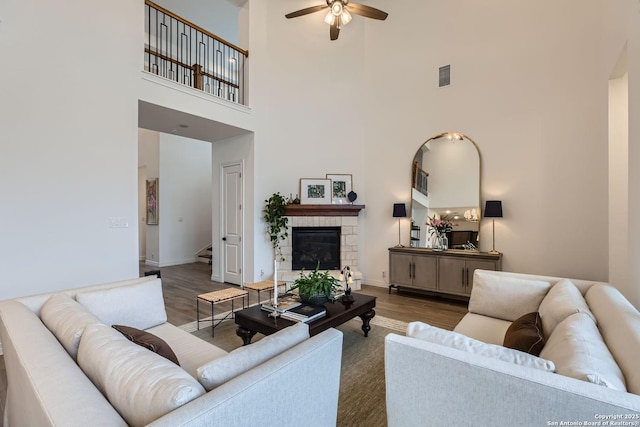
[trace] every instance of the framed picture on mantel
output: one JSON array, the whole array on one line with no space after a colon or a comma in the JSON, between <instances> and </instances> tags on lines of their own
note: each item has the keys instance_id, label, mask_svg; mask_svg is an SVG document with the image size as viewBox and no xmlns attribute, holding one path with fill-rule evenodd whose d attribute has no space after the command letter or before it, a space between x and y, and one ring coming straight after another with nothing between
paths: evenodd
<instances>
[{"instance_id":1,"label":"framed picture on mantel","mask_svg":"<svg viewBox=\"0 0 640 427\"><path fill-rule=\"evenodd\" d=\"M345 204L349 203L347 196L352 190L352 174L327 174L326 178L331 180L332 200L332 204Z\"/></svg>"},{"instance_id":2,"label":"framed picture on mantel","mask_svg":"<svg viewBox=\"0 0 640 427\"><path fill-rule=\"evenodd\" d=\"M331 179L300 178L300 194L301 204L331 204Z\"/></svg>"}]
</instances>

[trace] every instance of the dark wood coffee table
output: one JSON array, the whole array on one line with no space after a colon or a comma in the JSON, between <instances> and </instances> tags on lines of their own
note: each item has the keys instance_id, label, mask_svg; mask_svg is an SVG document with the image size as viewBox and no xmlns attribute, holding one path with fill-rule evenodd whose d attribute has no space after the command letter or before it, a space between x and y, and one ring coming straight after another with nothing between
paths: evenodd
<instances>
[{"instance_id":1,"label":"dark wood coffee table","mask_svg":"<svg viewBox=\"0 0 640 427\"><path fill-rule=\"evenodd\" d=\"M370 330L370 321L375 315L374 309L376 301L376 297L354 293L354 303L346 304L339 301L325 303L327 316L309 323L309 332L311 336L315 335L327 329L338 326L358 316L362 319L364 336L367 337ZM252 338L257 332L268 335L272 334L296 323L296 322L283 318L273 318L268 316L269 313L261 309L259 305L235 312L235 322L238 326L235 333L242 339L245 345L250 344Z\"/></svg>"}]
</instances>

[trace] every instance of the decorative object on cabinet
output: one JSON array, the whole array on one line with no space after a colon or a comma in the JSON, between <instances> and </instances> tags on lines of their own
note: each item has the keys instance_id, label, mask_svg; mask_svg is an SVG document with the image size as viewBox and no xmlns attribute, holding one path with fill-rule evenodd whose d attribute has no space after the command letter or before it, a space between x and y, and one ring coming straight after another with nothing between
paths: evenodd
<instances>
[{"instance_id":1,"label":"decorative object on cabinet","mask_svg":"<svg viewBox=\"0 0 640 427\"><path fill-rule=\"evenodd\" d=\"M353 278L351 272L350 266L345 266L341 271L338 280L340 281L345 280L345 291L341 301L348 304L354 302L354 297L351 292L351 288L350 286L353 282Z\"/></svg>"},{"instance_id":2,"label":"decorative object on cabinet","mask_svg":"<svg viewBox=\"0 0 640 427\"><path fill-rule=\"evenodd\" d=\"M300 178L300 186L301 204L331 204L331 179L326 179Z\"/></svg>"},{"instance_id":3,"label":"decorative object on cabinet","mask_svg":"<svg viewBox=\"0 0 640 427\"><path fill-rule=\"evenodd\" d=\"M452 298L467 299L470 295L473 284L473 273L477 269L501 271L501 254L493 254L470 251L452 250L439 252L424 248L389 248L389 294L392 288L401 289L405 288L412 291L421 291L433 294L445 295Z\"/></svg>"},{"instance_id":4,"label":"decorative object on cabinet","mask_svg":"<svg viewBox=\"0 0 640 427\"><path fill-rule=\"evenodd\" d=\"M394 218L398 218L398 243L395 247L403 247L405 246L401 244L401 234L400 219L403 218L407 217L406 206L404 203L394 203L393 208L393 216Z\"/></svg>"},{"instance_id":5,"label":"decorative object on cabinet","mask_svg":"<svg viewBox=\"0 0 640 427\"><path fill-rule=\"evenodd\" d=\"M457 239L454 246L453 237L448 233L449 249L474 250L469 248L477 246L481 212L481 199L480 195L481 179L481 162L479 149L473 140L460 132L444 132L431 137L419 147L412 159L411 166L411 202L409 214L414 222L424 227L425 222L432 216L458 219L456 231L469 233L473 237L468 241L474 245L468 245L467 239L461 242ZM430 235L424 229L422 239L418 246L429 247ZM428 192L426 184L428 178Z\"/></svg>"},{"instance_id":6,"label":"decorative object on cabinet","mask_svg":"<svg viewBox=\"0 0 640 427\"><path fill-rule=\"evenodd\" d=\"M495 218L501 218L503 217L501 201L497 200L488 200L485 205L484 216L486 218L492 218L493 237L492 238L492 250L488 252L491 254L496 254L500 253L495 249Z\"/></svg>"},{"instance_id":7,"label":"decorative object on cabinet","mask_svg":"<svg viewBox=\"0 0 640 427\"><path fill-rule=\"evenodd\" d=\"M352 190L352 174L326 174L326 178L331 180L331 195L333 204L343 204L348 202L348 195Z\"/></svg>"},{"instance_id":8,"label":"decorative object on cabinet","mask_svg":"<svg viewBox=\"0 0 640 427\"><path fill-rule=\"evenodd\" d=\"M352 203L357 199L357 193L353 192L355 191L350 191L347 196L348 200Z\"/></svg>"},{"instance_id":9,"label":"decorative object on cabinet","mask_svg":"<svg viewBox=\"0 0 640 427\"><path fill-rule=\"evenodd\" d=\"M158 225L158 177L153 179L148 179L146 183L146 204L147 208L146 221L147 225Z\"/></svg>"},{"instance_id":10,"label":"decorative object on cabinet","mask_svg":"<svg viewBox=\"0 0 640 427\"><path fill-rule=\"evenodd\" d=\"M426 224L430 229L430 233L432 240L432 249L436 251L448 249L448 240L447 233L450 233L453 229L453 223L446 217L438 218L437 219L435 213L434 216L429 218Z\"/></svg>"}]
</instances>

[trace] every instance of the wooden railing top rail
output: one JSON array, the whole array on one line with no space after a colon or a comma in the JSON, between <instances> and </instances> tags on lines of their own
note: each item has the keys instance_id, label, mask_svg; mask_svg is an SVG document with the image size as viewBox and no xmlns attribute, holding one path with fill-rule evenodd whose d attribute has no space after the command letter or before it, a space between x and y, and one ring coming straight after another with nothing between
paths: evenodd
<instances>
[{"instance_id":1,"label":"wooden railing top rail","mask_svg":"<svg viewBox=\"0 0 640 427\"><path fill-rule=\"evenodd\" d=\"M154 3L148 0L145 0L145 4L158 10L189 26L194 28L199 31L216 40L240 52L247 58L249 54L248 50L243 49L225 40L220 37L215 35L199 26L185 19L166 9L161 6Z\"/></svg>"}]
</instances>

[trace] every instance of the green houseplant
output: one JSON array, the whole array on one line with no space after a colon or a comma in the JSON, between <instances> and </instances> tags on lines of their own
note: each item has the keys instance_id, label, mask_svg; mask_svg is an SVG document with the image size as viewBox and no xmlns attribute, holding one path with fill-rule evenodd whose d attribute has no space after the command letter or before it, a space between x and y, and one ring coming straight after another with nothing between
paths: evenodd
<instances>
[{"instance_id":1,"label":"green houseplant","mask_svg":"<svg viewBox=\"0 0 640 427\"><path fill-rule=\"evenodd\" d=\"M286 203L285 197L278 192L271 195L269 199L265 200L266 205L263 211L263 217L267 225L267 231L271 244L274 249L276 256L280 256L280 260L284 261L279 243L288 236L288 219L285 215Z\"/></svg>"},{"instance_id":2,"label":"green houseplant","mask_svg":"<svg viewBox=\"0 0 640 427\"><path fill-rule=\"evenodd\" d=\"M322 305L330 299L331 295L339 289L339 282L336 278L331 276L328 271L319 272L319 262L315 269L307 275L304 274L304 269L300 272L300 277L295 280L290 290L297 290L302 302L314 305Z\"/></svg>"}]
</instances>

